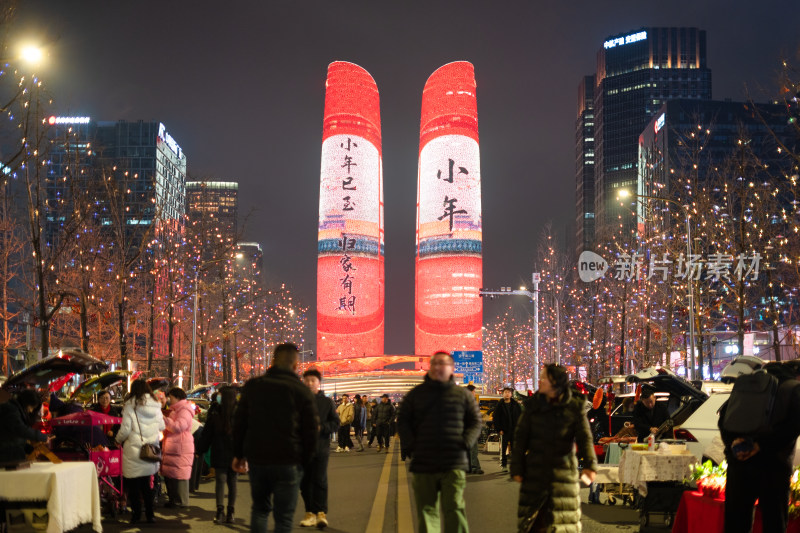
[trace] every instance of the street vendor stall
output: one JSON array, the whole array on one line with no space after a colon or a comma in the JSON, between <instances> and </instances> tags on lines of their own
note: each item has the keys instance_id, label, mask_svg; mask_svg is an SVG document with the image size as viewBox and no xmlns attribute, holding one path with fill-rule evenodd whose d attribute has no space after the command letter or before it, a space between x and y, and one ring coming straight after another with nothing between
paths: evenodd
<instances>
[{"instance_id":1,"label":"street vendor stall","mask_svg":"<svg viewBox=\"0 0 800 533\"><path fill-rule=\"evenodd\" d=\"M640 521L642 526L647 526L650 521L650 514L657 513L663 515L665 525L671 525L678 508L682 494L687 488L684 483L691 473L693 464L697 461L693 454L680 447L661 444L659 451L647 451L628 449L623 452L619 467L619 478L622 483L633 485L640 496Z\"/></svg>"},{"instance_id":2,"label":"street vendor stall","mask_svg":"<svg viewBox=\"0 0 800 533\"><path fill-rule=\"evenodd\" d=\"M91 462L63 462L58 464L46 463L32 463L29 468L10 471L0 471L0 506L6 507L6 502L46 502L46 511L47 533L59 533L71 530L84 523L91 523L94 531L102 532L99 489L95 464Z\"/></svg>"}]
</instances>

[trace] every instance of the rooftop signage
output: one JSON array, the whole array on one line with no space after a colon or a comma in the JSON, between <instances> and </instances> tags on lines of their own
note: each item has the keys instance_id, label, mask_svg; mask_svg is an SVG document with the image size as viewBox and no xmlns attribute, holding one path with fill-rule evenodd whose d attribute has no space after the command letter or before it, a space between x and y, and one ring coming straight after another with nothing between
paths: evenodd
<instances>
[{"instance_id":1,"label":"rooftop signage","mask_svg":"<svg viewBox=\"0 0 800 533\"><path fill-rule=\"evenodd\" d=\"M641 31L626 36L618 37L605 41L604 46L605 49L610 49L619 46L623 45L637 42L642 41L647 39L647 31Z\"/></svg>"},{"instance_id":2,"label":"rooftop signage","mask_svg":"<svg viewBox=\"0 0 800 533\"><path fill-rule=\"evenodd\" d=\"M51 125L74 124L87 124L91 121L91 117L64 117L50 116L48 119L48 123Z\"/></svg>"},{"instance_id":3,"label":"rooftop signage","mask_svg":"<svg viewBox=\"0 0 800 533\"><path fill-rule=\"evenodd\" d=\"M164 141L169 147L178 157L179 159L182 158L182 151L180 147L171 135L167 132L165 127L163 123L159 123L159 128L158 137Z\"/></svg>"},{"instance_id":4,"label":"rooftop signage","mask_svg":"<svg viewBox=\"0 0 800 533\"><path fill-rule=\"evenodd\" d=\"M654 125L654 129L655 133L658 133L663 127L665 123L665 113L662 113L656 120Z\"/></svg>"}]
</instances>

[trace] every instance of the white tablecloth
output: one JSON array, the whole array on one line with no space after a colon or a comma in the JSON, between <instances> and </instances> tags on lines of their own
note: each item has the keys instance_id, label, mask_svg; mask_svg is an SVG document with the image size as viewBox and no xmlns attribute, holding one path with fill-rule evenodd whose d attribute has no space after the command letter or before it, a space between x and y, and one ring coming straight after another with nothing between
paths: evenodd
<instances>
[{"instance_id":1,"label":"white tablecloth","mask_svg":"<svg viewBox=\"0 0 800 533\"><path fill-rule=\"evenodd\" d=\"M92 523L95 532L102 532L100 499L96 468L92 462L64 462L59 464L45 463L33 463L30 468L13 471L0 470L0 500L17 501L46 501L49 518L47 533L59 533L73 529L84 523Z\"/></svg>"},{"instance_id":2,"label":"white tablecloth","mask_svg":"<svg viewBox=\"0 0 800 533\"><path fill-rule=\"evenodd\" d=\"M619 477L621 482L635 486L642 496L646 496L647 492L646 482L651 481L681 481L690 477L692 465L698 462L697 458L690 452L684 451L680 453L668 454L656 452L628 450L623 451L619 466Z\"/></svg>"}]
</instances>

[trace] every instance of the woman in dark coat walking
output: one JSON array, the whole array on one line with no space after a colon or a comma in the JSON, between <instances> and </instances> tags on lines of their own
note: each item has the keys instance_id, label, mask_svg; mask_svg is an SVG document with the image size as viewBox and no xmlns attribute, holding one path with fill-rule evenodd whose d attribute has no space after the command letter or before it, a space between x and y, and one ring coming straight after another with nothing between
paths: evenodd
<instances>
[{"instance_id":1,"label":"woman in dark coat walking","mask_svg":"<svg viewBox=\"0 0 800 533\"><path fill-rule=\"evenodd\" d=\"M584 467L582 473L590 482L595 479L596 461L590 429L584 409L584 399L578 395L573 395L569 387L569 379L564 367L553 364L546 366L540 379L538 392L527 401L521 417L517 425L511 457L511 475L514 480L521 483L518 510L519 532L542 532L574 533L581 532L578 461L579 457ZM574 453L575 442L578 446L578 456Z\"/></svg>"},{"instance_id":2,"label":"woman in dark coat walking","mask_svg":"<svg viewBox=\"0 0 800 533\"><path fill-rule=\"evenodd\" d=\"M210 448L210 466L215 469L215 484L217 511L214 521L219 524L223 521L224 501L224 495L226 484L228 489L228 503L225 523L233 523L236 497L238 474L231 469L233 457L233 439L232 428L237 395L237 391L232 387L224 387L216 394L216 407L209 410L208 418L200 436L198 452L201 456Z\"/></svg>"}]
</instances>

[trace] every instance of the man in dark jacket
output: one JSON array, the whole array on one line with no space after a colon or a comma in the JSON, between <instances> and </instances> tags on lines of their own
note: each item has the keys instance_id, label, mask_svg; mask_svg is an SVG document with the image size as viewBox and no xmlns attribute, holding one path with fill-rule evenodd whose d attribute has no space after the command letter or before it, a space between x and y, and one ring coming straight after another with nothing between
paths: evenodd
<instances>
[{"instance_id":1,"label":"man in dark jacket","mask_svg":"<svg viewBox=\"0 0 800 533\"><path fill-rule=\"evenodd\" d=\"M31 414L38 411L41 407L42 403L36 391L29 389L20 392L12 399L0 405L0 463L16 463L23 462L26 457L26 441L46 442L48 437L32 428L30 422Z\"/></svg>"},{"instance_id":2,"label":"man in dark jacket","mask_svg":"<svg viewBox=\"0 0 800 533\"><path fill-rule=\"evenodd\" d=\"M758 498L762 517L763 531L782 532L787 529L790 485L796 441L800 433L800 385L795 361L784 364L772 362L764 366L765 370L777 378L779 383L773 406L769 432L753 436L734 435L725 430L722 423L727 411L727 403L721 408L718 424L728 464L725 497L725 533L749 532L753 525L753 511Z\"/></svg>"},{"instance_id":3,"label":"man in dark jacket","mask_svg":"<svg viewBox=\"0 0 800 533\"><path fill-rule=\"evenodd\" d=\"M319 437L317 443L317 451L315 457L304 471L301 483L301 493L304 501L306 512L305 518L299 523L303 527L311 527L315 526L321 529L328 526L326 514L328 510L328 486L327 471L330 452L330 445L331 435L338 430L340 421L335 404L320 389L322 377L319 371L315 369L309 369L303 373L303 381L314 396L320 421Z\"/></svg>"},{"instance_id":4,"label":"man in dark jacket","mask_svg":"<svg viewBox=\"0 0 800 533\"><path fill-rule=\"evenodd\" d=\"M303 468L309 465L317 450L319 425L316 403L312 394L295 373L298 362L298 349L294 344L286 343L275 347L272 365L263 376L248 380L243 389L234 422L234 458L231 468L241 473L247 472L249 466L252 498L251 533L266 533L269 513L274 510L275 532L288 533L293 529L293 518Z\"/></svg>"},{"instance_id":5,"label":"man in dark jacket","mask_svg":"<svg viewBox=\"0 0 800 533\"><path fill-rule=\"evenodd\" d=\"M495 407L492 420L495 428L501 436L501 460L502 472L508 472L507 459L508 461L507 449L513 448L513 438L516 426L522 411L520 404L512 398L513 390L510 386L503 389L503 400Z\"/></svg>"},{"instance_id":6,"label":"man in dark jacket","mask_svg":"<svg viewBox=\"0 0 800 533\"><path fill-rule=\"evenodd\" d=\"M633 412L633 423L638 436L638 442L644 442L651 433L655 434L660 426L669 419L669 414L665 405L656 401L654 388L646 386L642 388L640 400L635 406Z\"/></svg>"},{"instance_id":7,"label":"man in dark jacket","mask_svg":"<svg viewBox=\"0 0 800 533\"><path fill-rule=\"evenodd\" d=\"M466 481L466 471L469 467L468 452L473 443L477 440L481 429L481 416L473 395L463 388L457 386L453 380L454 360L448 352L437 352L431 357L430 368L423 383L413 388L403 400L398 416L398 429L403 455L411 458L410 471L414 473L413 484L418 515L419 531L423 533L440 531L440 522L438 504L440 497L445 531L465 533L469 531L463 494Z\"/></svg>"},{"instance_id":8,"label":"man in dark jacket","mask_svg":"<svg viewBox=\"0 0 800 533\"><path fill-rule=\"evenodd\" d=\"M378 453L385 447L386 453L389 453L389 440L391 431L391 427L395 414L395 409L389 398L388 394L383 394L380 401L377 405L375 413L377 429L378 449Z\"/></svg>"}]
</instances>

